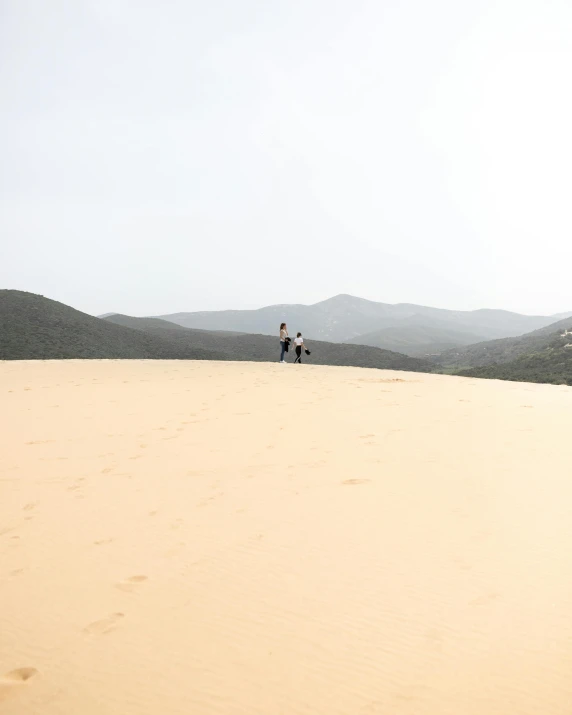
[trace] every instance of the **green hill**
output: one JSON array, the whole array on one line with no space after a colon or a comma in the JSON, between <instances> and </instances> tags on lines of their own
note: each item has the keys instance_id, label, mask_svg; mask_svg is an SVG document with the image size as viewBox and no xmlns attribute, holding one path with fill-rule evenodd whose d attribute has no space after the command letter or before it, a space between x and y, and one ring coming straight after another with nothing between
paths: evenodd
<instances>
[{"instance_id":1,"label":"green hill","mask_svg":"<svg viewBox=\"0 0 572 715\"><path fill-rule=\"evenodd\" d=\"M515 360L501 364L490 365L460 371L456 373L463 376L516 381L572 385L572 335L563 337L558 333L548 346L539 351L522 355Z\"/></svg>"},{"instance_id":2,"label":"green hill","mask_svg":"<svg viewBox=\"0 0 572 715\"><path fill-rule=\"evenodd\" d=\"M188 345L176 345L151 334L125 327L90 316L63 304L35 294L12 290L0 290L0 359L11 360L91 358L98 359L128 358L149 359L228 359L223 354Z\"/></svg>"},{"instance_id":3,"label":"green hill","mask_svg":"<svg viewBox=\"0 0 572 715\"><path fill-rule=\"evenodd\" d=\"M572 328L572 318L566 318L547 326L520 336L476 343L465 347L450 349L432 358L435 363L449 372L484 367L511 362L522 356L541 352L550 347L558 335Z\"/></svg>"}]
</instances>

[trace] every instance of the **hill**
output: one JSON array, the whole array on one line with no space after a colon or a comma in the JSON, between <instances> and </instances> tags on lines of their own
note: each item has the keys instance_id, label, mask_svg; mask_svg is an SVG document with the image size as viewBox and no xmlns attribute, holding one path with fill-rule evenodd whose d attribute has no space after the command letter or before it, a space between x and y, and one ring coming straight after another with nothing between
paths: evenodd
<instances>
[{"instance_id":1,"label":"hill","mask_svg":"<svg viewBox=\"0 0 572 715\"><path fill-rule=\"evenodd\" d=\"M178 345L193 345L202 349L216 351L225 355L227 360L276 361L278 353L278 338L264 335L186 329L169 323L160 319L139 318L116 314L104 320L142 331ZM410 357L399 353L361 345L337 344L320 341L311 341L310 347L313 354L305 360L314 364L340 365L429 372L434 371L434 365L429 361Z\"/></svg>"},{"instance_id":2,"label":"hill","mask_svg":"<svg viewBox=\"0 0 572 715\"><path fill-rule=\"evenodd\" d=\"M163 320L115 315L102 319L87 315L68 306L39 295L13 290L0 290L0 359L13 360L94 358L100 359L186 359L276 361L278 354L277 338L273 337L186 329ZM432 363L404 355L367 346L313 342L310 362L319 364L342 365L432 372Z\"/></svg>"},{"instance_id":3,"label":"hill","mask_svg":"<svg viewBox=\"0 0 572 715\"><path fill-rule=\"evenodd\" d=\"M468 342L520 335L554 322L556 318L548 316L530 316L499 310L454 311L410 304L388 304L371 301L347 295L339 295L313 305L277 305L264 307L256 310L239 310L175 313L158 317L189 328L209 330L224 330L271 335L276 335L280 322L287 322L291 331L302 330L305 337L335 342L348 342L363 343L366 336L372 340L371 333L389 328L404 328L403 332L386 336L377 347L397 347L401 344L412 354L424 353L427 345L447 345L451 342L442 333L448 331L463 344L467 344L457 333L469 334ZM416 343L414 332L409 334L410 340L405 340L412 321L424 327L424 336Z\"/></svg>"},{"instance_id":4,"label":"hill","mask_svg":"<svg viewBox=\"0 0 572 715\"><path fill-rule=\"evenodd\" d=\"M558 342L558 335L572 328L572 318L567 318L521 336L481 342L464 347L448 350L437 356L433 357L434 362L443 368L456 371L499 364L508 363L524 355L538 353L550 348L555 340Z\"/></svg>"},{"instance_id":5,"label":"hill","mask_svg":"<svg viewBox=\"0 0 572 715\"><path fill-rule=\"evenodd\" d=\"M457 373L463 376L516 381L572 385L572 331L568 335L557 333L545 348L539 351L525 354L509 362L464 370Z\"/></svg>"},{"instance_id":6,"label":"hill","mask_svg":"<svg viewBox=\"0 0 572 715\"><path fill-rule=\"evenodd\" d=\"M188 345L178 345L165 341L154 335L99 319L42 296L16 290L0 290L0 360L60 359L84 358L115 359L133 358L144 359L228 359L223 354Z\"/></svg>"}]
</instances>

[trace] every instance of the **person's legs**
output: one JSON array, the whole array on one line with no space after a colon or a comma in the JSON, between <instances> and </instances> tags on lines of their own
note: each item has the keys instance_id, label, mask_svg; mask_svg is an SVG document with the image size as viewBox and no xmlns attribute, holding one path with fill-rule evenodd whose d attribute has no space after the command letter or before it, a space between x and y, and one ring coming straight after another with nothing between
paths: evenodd
<instances>
[{"instance_id":1,"label":"person's legs","mask_svg":"<svg viewBox=\"0 0 572 715\"><path fill-rule=\"evenodd\" d=\"M281 341L281 349L280 362L284 362L285 349L286 345L285 341Z\"/></svg>"},{"instance_id":2,"label":"person's legs","mask_svg":"<svg viewBox=\"0 0 572 715\"><path fill-rule=\"evenodd\" d=\"M301 346L297 346L296 348L296 352L297 356L296 361L297 362L301 364L301 358L302 350Z\"/></svg>"}]
</instances>

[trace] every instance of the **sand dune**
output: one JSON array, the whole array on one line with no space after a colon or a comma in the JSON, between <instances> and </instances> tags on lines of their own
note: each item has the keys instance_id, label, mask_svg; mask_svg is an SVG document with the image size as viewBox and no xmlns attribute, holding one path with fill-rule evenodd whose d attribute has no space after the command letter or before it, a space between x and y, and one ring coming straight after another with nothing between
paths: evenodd
<instances>
[{"instance_id":1,"label":"sand dune","mask_svg":"<svg viewBox=\"0 0 572 715\"><path fill-rule=\"evenodd\" d=\"M0 485L0 711L9 715L356 715L570 715L572 708L572 455L569 447L572 389L344 368L238 363L71 361L0 363L3 416Z\"/></svg>"}]
</instances>

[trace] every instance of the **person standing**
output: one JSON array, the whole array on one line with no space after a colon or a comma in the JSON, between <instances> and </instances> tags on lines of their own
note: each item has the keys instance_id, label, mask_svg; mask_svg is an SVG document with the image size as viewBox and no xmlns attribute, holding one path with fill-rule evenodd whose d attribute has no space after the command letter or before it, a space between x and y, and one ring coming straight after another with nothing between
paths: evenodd
<instances>
[{"instance_id":1,"label":"person standing","mask_svg":"<svg viewBox=\"0 0 572 715\"><path fill-rule=\"evenodd\" d=\"M287 350L288 334L287 327L286 323L280 323L280 344L281 348L280 357L280 363L285 363L284 357Z\"/></svg>"},{"instance_id":2,"label":"person standing","mask_svg":"<svg viewBox=\"0 0 572 715\"><path fill-rule=\"evenodd\" d=\"M301 360L302 350L306 350L306 347L303 341L302 334L298 331L297 336L294 340L295 350L297 356L295 362L301 364Z\"/></svg>"}]
</instances>

